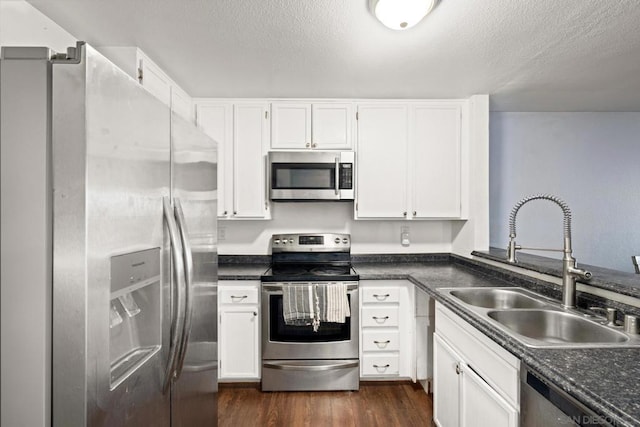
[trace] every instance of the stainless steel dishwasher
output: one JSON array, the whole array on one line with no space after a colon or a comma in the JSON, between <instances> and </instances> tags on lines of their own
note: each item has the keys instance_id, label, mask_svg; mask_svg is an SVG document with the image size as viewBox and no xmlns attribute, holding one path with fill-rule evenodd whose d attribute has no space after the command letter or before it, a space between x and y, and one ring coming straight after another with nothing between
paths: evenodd
<instances>
[{"instance_id":1,"label":"stainless steel dishwasher","mask_svg":"<svg viewBox=\"0 0 640 427\"><path fill-rule=\"evenodd\" d=\"M521 364L521 388L520 427L580 426L612 426L614 421L597 414L556 386L550 383L526 365Z\"/></svg>"}]
</instances>

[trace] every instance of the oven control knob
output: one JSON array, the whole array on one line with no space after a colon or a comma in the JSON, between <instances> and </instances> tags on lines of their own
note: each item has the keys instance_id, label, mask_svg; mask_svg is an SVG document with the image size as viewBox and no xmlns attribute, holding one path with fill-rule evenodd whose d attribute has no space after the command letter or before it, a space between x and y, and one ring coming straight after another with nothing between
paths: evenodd
<instances>
[{"instance_id":1,"label":"oven control knob","mask_svg":"<svg viewBox=\"0 0 640 427\"><path fill-rule=\"evenodd\" d=\"M335 238L335 243L338 244L340 243L340 238Z\"/></svg>"},{"instance_id":2,"label":"oven control knob","mask_svg":"<svg viewBox=\"0 0 640 427\"><path fill-rule=\"evenodd\" d=\"M346 244L348 243L348 239L347 238L343 238L342 241L345 245Z\"/></svg>"},{"instance_id":3,"label":"oven control knob","mask_svg":"<svg viewBox=\"0 0 640 427\"><path fill-rule=\"evenodd\" d=\"M280 239L275 239L274 242L274 244L279 244L280 243Z\"/></svg>"},{"instance_id":4,"label":"oven control knob","mask_svg":"<svg viewBox=\"0 0 640 427\"><path fill-rule=\"evenodd\" d=\"M289 239L289 244L293 244L294 243L293 239Z\"/></svg>"}]
</instances>

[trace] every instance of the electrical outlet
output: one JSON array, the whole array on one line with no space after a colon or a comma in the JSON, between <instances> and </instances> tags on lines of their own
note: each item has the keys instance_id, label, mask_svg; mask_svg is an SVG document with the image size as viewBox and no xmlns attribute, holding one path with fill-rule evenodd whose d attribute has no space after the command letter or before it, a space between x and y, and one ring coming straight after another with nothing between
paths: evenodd
<instances>
[{"instance_id":1,"label":"electrical outlet","mask_svg":"<svg viewBox=\"0 0 640 427\"><path fill-rule=\"evenodd\" d=\"M226 240L226 227L219 226L218 229L218 241L222 241Z\"/></svg>"},{"instance_id":2,"label":"electrical outlet","mask_svg":"<svg viewBox=\"0 0 640 427\"><path fill-rule=\"evenodd\" d=\"M409 226L402 226L401 229L401 242L402 246L406 246L404 247L410 246L410 230Z\"/></svg>"}]
</instances>

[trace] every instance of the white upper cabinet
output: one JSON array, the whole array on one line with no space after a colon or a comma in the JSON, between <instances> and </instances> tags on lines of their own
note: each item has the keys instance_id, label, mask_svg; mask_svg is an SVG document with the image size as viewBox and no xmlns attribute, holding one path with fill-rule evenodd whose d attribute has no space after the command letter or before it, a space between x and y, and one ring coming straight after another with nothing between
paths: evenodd
<instances>
[{"instance_id":1,"label":"white upper cabinet","mask_svg":"<svg viewBox=\"0 0 640 427\"><path fill-rule=\"evenodd\" d=\"M351 149L352 145L352 126L353 108L352 104L346 103L314 103L312 106L312 147L319 149Z\"/></svg>"},{"instance_id":2,"label":"white upper cabinet","mask_svg":"<svg viewBox=\"0 0 640 427\"><path fill-rule=\"evenodd\" d=\"M223 218L227 218L232 210L233 202L233 179L232 175L233 167L233 103L206 102L197 103L196 108L197 126L206 134L218 143L217 187L218 195L218 217Z\"/></svg>"},{"instance_id":3,"label":"white upper cabinet","mask_svg":"<svg viewBox=\"0 0 640 427\"><path fill-rule=\"evenodd\" d=\"M330 102L306 103L281 101L271 103L272 119L271 123L272 129L271 149L324 149L352 149L352 105L348 103L334 103Z\"/></svg>"},{"instance_id":4,"label":"white upper cabinet","mask_svg":"<svg viewBox=\"0 0 640 427\"><path fill-rule=\"evenodd\" d=\"M443 105L436 103L415 105L411 107L412 151L410 155L412 162L413 187L411 216L415 218L459 218L461 214L461 124L462 110L460 105Z\"/></svg>"},{"instance_id":5,"label":"white upper cabinet","mask_svg":"<svg viewBox=\"0 0 640 427\"><path fill-rule=\"evenodd\" d=\"M271 148L276 149L298 149L311 148L311 104L303 103L297 103L284 102L280 103L272 103L271 107L272 115L272 131Z\"/></svg>"},{"instance_id":6,"label":"white upper cabinet","mask_svg":"<svg viewBox=\"0 0 640 427\"><path fill-rule=\"evenodd\" d=\"M463 149L461 128L465 101L425 101L421 102L358 104L357 183L356 218L451 219L462 218L462 167Z\"/></svg>"},{"instance_id":7,"label":"white upper cabinet","mask_svg":"<svg viewBox=\"0 0 640 427\"><path fill-rule=\"evenodd\" d=\"M193 103L192 98L174 81L150 58L140 49L136 47L118 46L103 46L96 49L115 64L127 74L138 81L145 89L165 104L170 107L172 111L180 115L191 123L195 122Z\"/></svg>"},{"instance_id":8,"label":"white upper cabinet","mask_svg":"<svg viewBox=\"0 0 640 427\"><path fill-rule=\"evenodd\" d=\"M257 103L235 103L234 108L234 148L233 177L234 187L233 192L234 198L232 214L234 218L252 218L257 219L269 217L269 209L267 191L267 179L266 148L268 144L269 132L268 103L255 102Z\"/></svg>"},{"instance_id":9,"label":"white upper cabinet","mask_svg":"<svg viewBox=\"0 0 640 427\"><path fill-rule=\"evenodd\" d=\"M268 102L227 101L223 102L204 100L197 100L196 105L198 127L219 144L218 183L218 218L223 219L270 219L270 212L267 195L267 184L266 153L268 149L269 124L268 115Z\"/></svg>"},{"instance_id":10,"label":"white upper cabinet","mask_svg":"<svg viewBox=\"0 0 640 427\"><path fill-rule=\"evenodd\" d=\"M356 214L357 218L404 218L407 214L407 198L406 187L407 183L408 143L408 110L407 105L401 104L359 104L358 109L358 141L356 153L357 157L356 165L357 177L356 183L357 195Z\"/></svg>"}]
</instances>

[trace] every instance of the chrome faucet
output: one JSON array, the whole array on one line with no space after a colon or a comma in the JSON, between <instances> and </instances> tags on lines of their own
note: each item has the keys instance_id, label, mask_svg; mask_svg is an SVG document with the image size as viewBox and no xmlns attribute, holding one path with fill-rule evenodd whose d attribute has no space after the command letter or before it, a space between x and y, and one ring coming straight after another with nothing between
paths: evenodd
<instances>
[{"instance_id":1,"label":"chrome faucet","mask_svg":"<svg viewBox=\"0 0 640 427\"><path fill-rule=\"evenodd\" d=\"M509 235L510 239L508 247L508 261L511 263L516 263L516 250L524 249L563 252L563 269L562 278L563 292L562 305L566 308L576 308L576 279L580 278L588 281L592 276L591 272L585 270L577 267L576 259L572 257L571 232L571 212L567 204L556 196L541 194L526 197L519 201L513 208L509 217ZM555 203L562 209L564 217L563 223L564 245L563 249L528 248L517 245L515 241L516 235L516 217L520 208L527 203L534 200L547 200Z\"/></svg>"}]
</instances>

